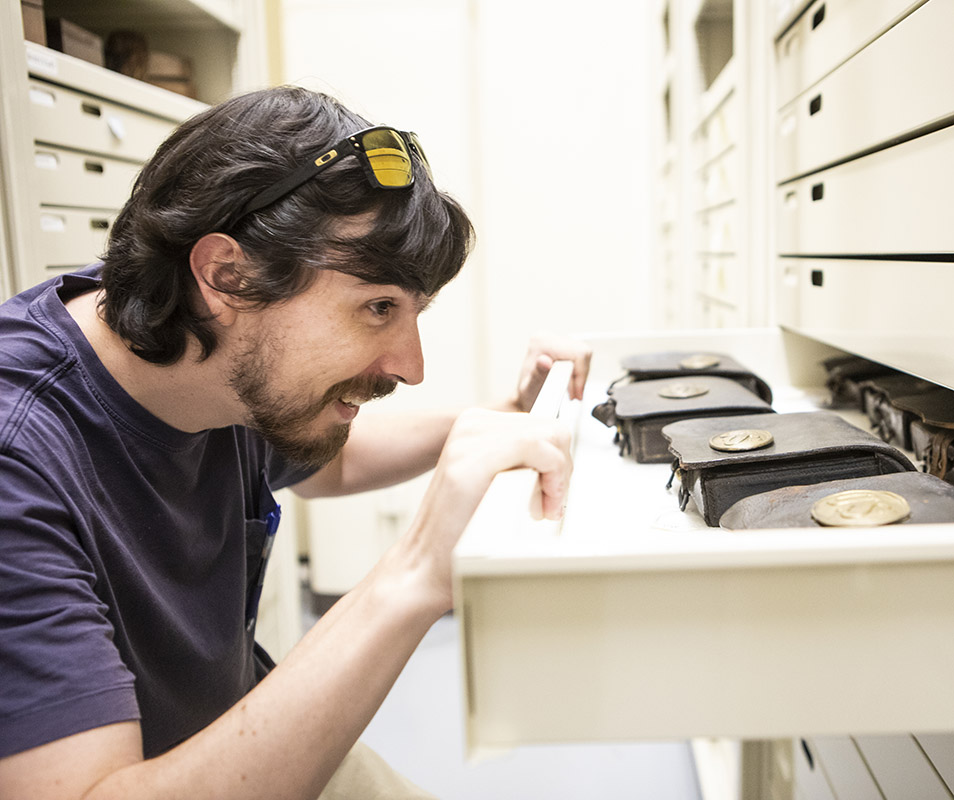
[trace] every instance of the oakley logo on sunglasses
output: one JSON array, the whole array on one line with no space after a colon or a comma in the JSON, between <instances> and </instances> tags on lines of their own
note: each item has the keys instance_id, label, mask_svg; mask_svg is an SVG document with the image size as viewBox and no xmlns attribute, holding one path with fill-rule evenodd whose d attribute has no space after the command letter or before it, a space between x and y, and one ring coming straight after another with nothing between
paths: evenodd
<instances>
[{"instance_id":1,"label":"oakley logo on sunglasses","mask_svg":"<svg viewBox=\"0 0 954 800\"><path fill-rule=\"evenodd\" d=\"M375 126L355 133L305 163L281 180L252 197L242 210L239 218L269 205L293 191L333 163L344 157L353 155L358 159L371 185L383 189L404 188L413 185L412 152L429 172L428 164L416 133L402 131L386 126Z\"/></svg>"}]
</instances>

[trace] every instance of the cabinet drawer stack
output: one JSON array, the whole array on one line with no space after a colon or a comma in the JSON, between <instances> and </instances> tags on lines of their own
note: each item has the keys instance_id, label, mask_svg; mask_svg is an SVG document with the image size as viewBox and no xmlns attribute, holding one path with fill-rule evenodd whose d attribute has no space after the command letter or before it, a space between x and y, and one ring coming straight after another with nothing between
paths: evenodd
<instances>
[{"instance_id":1,"label":"cabinet drawer stack","mask_svg":"<svg viewBox=\"0 0 954 800\"><path fill-rule=\"evenodd\" d=\"M34 150L33 178L39 205L36 211L37 262L32 266L31 282L37 282L55 273L71 270L96 260L102 254L112 222L127 198L141 166L178 123L204 106L32 43L27 43L27 61L30 73L28 118Z\"/></svg>"},{"instance_id":2,"label":"cabinet drawer stack","mask_svg":"<svg viewBox=\"0 0 954 800\"><path fill-rule=\"evenodd\" d=\"M947 36L954 27L954 5L946 0L815 0L776 40L775 188L777 269L780 323L827 342L948 384L954 373L954 359L935 299L954 291L954 201L947 177L954 168L954 89L946 77L954 70L954 55Z\"/></svg>"},{"instance_id":3,"label":"cabinet drawer stack","mask_svg":"<svg viewBox=\"0 0 954 800\"><path fill-rule=\"evenodd\" d=\"M949 385L951 354L943 329L946 301L954 287L954 202L947 179L954 168L954 91L946 78L954 69L954 54L947 39L954 26L954 4L946 0L814 0L776 38L774 141L777 278L780 323L810 336ZM932 734L801 739L792 742L794 797L809 800L859 798L951 797L954 734Z\"/></svg>"}]
</instances>

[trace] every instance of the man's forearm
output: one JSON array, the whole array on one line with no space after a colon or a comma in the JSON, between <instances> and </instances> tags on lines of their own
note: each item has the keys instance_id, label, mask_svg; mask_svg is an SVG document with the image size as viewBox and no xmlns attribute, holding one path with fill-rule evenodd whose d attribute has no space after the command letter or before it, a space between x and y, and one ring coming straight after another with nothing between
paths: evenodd
<instances>
[{"instance_id":1,"label":"man's forearm","mask_svg":"<svg viewBox=\"0 0 954 800\"><path fill-rule=\"evenodd\" d=\"M89 800L104 798L150 797L295 798L316 798L374 714L419 641L443 610L417 584L410 569L381 566L330 610L270 675L237 705L203 731L161 757L127 767L105 778L88 795Z\"/></svg>"},{"instance_id":2,"label":"man's forearm","mask_svg":"<svg viewBox=\"0 0 954 800\"><path fill-rule=\"evenodd\" d=\"M432 469L436 464L449 432L459 413L459 409L420 412L368 413L354 421L348 442L337 457L323 469L293 488L296 493L304 497L338 496L382 488L412 479Z\"/></svg>"}]
</instances>

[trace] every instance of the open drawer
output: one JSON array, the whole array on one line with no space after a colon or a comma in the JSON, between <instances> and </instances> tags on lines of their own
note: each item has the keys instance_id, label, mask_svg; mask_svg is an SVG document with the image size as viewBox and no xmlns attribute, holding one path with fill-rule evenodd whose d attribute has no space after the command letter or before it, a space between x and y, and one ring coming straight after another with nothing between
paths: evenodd
<instances>
[{"instance_id":1,"label":"open drawer","mask_svg":"<svg viewBox=\"0 0 954 800\"><path fill-rule=\"evenodd\" d=\"M809 411L825 401L821 360L835 351L783 330L663 332L627 337L591 337L595 356L584 402L571 404L575 468L563 523L528 523L525 503L489 495L455 552L456 611L460 617L469 746L473 750L546 742L710 737L769 739L796 736L951 730L954 718L954 525L731 532L706 527L695 511L679 512L675 490L667 491L668 465L641 465L619 456L612 432L590 416L590 409L604 398L607 385L620 374L619 358L630 353L680 349L728 353L773 384L776 411ZM853 422L867 428L859 414Z\"/></svg>"}]
</instances>

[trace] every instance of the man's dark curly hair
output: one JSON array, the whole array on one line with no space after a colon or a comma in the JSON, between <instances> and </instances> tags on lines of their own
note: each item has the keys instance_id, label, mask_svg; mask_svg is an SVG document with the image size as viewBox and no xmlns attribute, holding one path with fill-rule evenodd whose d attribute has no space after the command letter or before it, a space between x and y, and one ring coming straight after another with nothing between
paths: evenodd
<instances>
[{"instance_id":1,"label":"man's dark curly hair","mask_svg":"<svg viewBox=\"0 0 954 800\"><path fill-rule=\"evenodd\" d=\"M191 249L202 236L214 232L229 234L240 244L247 261L234 265L233 280L218 288L249 304L262 305L286 299L308 288L322 269L339 270L376 284L394 285L430 297L458 273L471 249L474 233L468 217L456 201L435 188L423 164L413 158L414 185L388 191L372 187L356 157L345 157L297 189L263 209L241 216L241 209L253 195L292 172L307 157L370 125L330 96L295 87L277 87L242 95L203 111L178 127L145 165L113 227L104 259L101 311L106 322L142 359L159 364L171 364L183 357L190 333L199 341L203 358L212 354L217 344L210 318L200 309L189 261ZM364 214L370 229L349 237L341 220Z\"/></svg>"}]
</instances>

